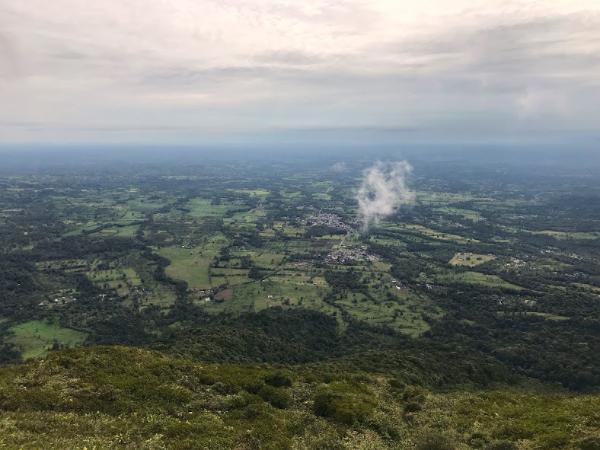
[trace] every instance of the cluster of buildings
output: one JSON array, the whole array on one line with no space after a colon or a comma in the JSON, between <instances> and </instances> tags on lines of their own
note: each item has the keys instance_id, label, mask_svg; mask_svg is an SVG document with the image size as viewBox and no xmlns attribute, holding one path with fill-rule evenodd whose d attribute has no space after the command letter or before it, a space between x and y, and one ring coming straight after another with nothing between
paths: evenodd
<instances>
[{"instance_id":1,"label":"cluster of buildings","mask_svg":"<svg viewBox=\"0 0 600 450\"><path fill-rule=\"evenodd\" d=\"M511 257L508 262L504 263L505 268L512 270L518 269L526 266L526 262L522 260L515 257Z\"/></svg>"},{"instance_id":2,"label":"cluster of buildings","mask_svg":"<svg viewBox=\"0 0 600 450\"><path fill-rule=\"evenodd\" d=\"M392 279L392 284L395 288L397 290L401 290L406 289L406 286L401 282L395 279Z\"/></svg>"},{"instance_id":3,"label":"cluster of buildings","mask_svg":"<svg viewBox=\"0 0 600 450\"><path fill-rule=\"evenodd\" d=\"M76 301L78 299L73 295L75 291L69 290L64 290L50 296L47 300L44 300L38 304L41 307L52 308L58 306L62 306Z\"/></svg>"},{"instance_id":4,"label":"cluster of buildings","mask_svg":"<svg viewBox=\"0 0 600 450\"><path fill-rule=\"evenodd\" d=\"M325 258L326 262L334 264L348 264L357 261L367 261L374 262L378 260L377 256L368 253L366 246L362 246L358 247L340 247L329 252Z\"/></svg>"},{"instance_id":5,"label":"cluster of buildings","mask_svg":"<svg viewBox=\"0 0 600 450\"><path fill-rule=\"evenodd\" d=\"M342 231L349 232L353 231L353 227L342 220L337 214L327 213L320 213L310 217L306 220L306 224L310 226L317 225L325 226Z\"/></svg>"}]
</instances>

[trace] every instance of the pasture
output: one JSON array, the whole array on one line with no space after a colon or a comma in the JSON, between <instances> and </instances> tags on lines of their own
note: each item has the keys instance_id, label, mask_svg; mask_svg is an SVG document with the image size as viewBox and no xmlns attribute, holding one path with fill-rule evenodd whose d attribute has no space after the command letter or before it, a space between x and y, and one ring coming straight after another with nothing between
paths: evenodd
<instances>
[{"instance_id":1,"label":"pasture","mask_svg":"<svg viewBox=\"0 0 600 450\"><path fill-rule=\"evenodd\" d=\"M189 288L196 289L205 289L210 288L216 284L211 282L210 266L213 260L218 254L221 248L227 243L227 239L221 234L217 234L207 239L203 245L190 248L186 248L181 246L170 246L159 249L158 253L169 260L170 264L165 269L166 274L174 279L187 282Z\"/></svg>"},{"instance_id":2,"label":"pasture","mask_svg":"<svg viewBox=\"0 0 600 450\"><path fill-rule=\"evenodd\" d=\"M479 254L466 252L455 253L454 257L449 261L449 265L456 266L475 267L485 263L496 259L495 255L485 254Z\"/></svg>"},{"instance_id":3,"label":"pasture","mask_svg":"<svg viewBox=\"0 0 600 450\"><path fill-rule=\"evenodd\" d=\"M33 320L13 326L9 330L12 334L8 340L20 348L23 359L29 359L44 356L52 346L56 343L61 346L72 347L80 345L85 341L87 334L73 329L62 327L55 322L45 321Z\"/></svg>"}]
</instances>

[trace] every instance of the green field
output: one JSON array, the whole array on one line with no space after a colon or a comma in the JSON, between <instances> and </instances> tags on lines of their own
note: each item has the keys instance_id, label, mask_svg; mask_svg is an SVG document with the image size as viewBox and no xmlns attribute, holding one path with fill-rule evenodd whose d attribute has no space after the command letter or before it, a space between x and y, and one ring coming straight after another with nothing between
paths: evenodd
<instances>
[{"instance_id":1,"label":"green field","mask_svg":"<svg viewBox=\"0 0 600 450\"><path fill-rule=\"evenodd\" d=\"M424 306L429 306L430 302L426 299L416 297L408 294L394 294L393 300L388 300L380 302L374 302L371 298L359 293L350 293L340 300L336 301L336 305L340 306L348 313L357 319L364 321L372 325L389 327L409 336L417 337L431 328L424 319ZM429 314L427 315L433 316L436 314ZM436 310L432 308L432 313Z\"/></svg>"},{"instance_id":2,"label":"green field","mask_svg":"<svg viewBox=\"0 0 600 450\"><path fill-rule=\"evenodd\" d=\"M229 191L236 193L244 195L247 195L251 197L258 197L263 198L269 195L269 191L265 189L259 188L255 188L257 189L232 189Z\"/></svg>"},{"instance_id":3,"label":"green field","mask_svg":"<svg viewBox=\"0 0 600 450\"><path fill-rule=\"evenodd\" d=\"M523 288L514 284L510 283L495 275L484 274L479 272L467 271L469 272L459 272L457 273L447 272L434 275L435 282L444 284L445 283L455 283L480 285L497 288L502 288L516 290L522 290Z\"/></svg>"},{"instance_id":4,"label":"green field","mask_svg":"<svg viewBox=\"0 0 600 450\"><path fill-rule=\"evenodd\" d=\"M174 246L161 248L158 253L169 260L170 264L165 270L166 274L174 279L184 281L188 283L188 287L192 289L206 289L211 287L216 284L211 282L209 266L221 248L227 241L223 235L216 235L207 240L203 245L191 248L183 248L180 246Z\"/></svg>"},{"instance_id":5,"label":"green field","mask_svg":"<svg viewBox=\"0 0 600 450\"><path fill-rule=\"evenodd\" d=\"M92 269L86 273L88 279L98 287L106 289L114 289L122 298L129 294L131 288L142 285L140 277L134 269L130 267L118 267L102 270Z\"/></svg>"},{"instance_id":6,"label":"green field","mask_svg":"<svg viewBox=\"0 0 600 450\"><path fill-rule=\"evenodd\" d=\"M435 208L434 211L444 214L460 216L464 219L470 220L476 222L481 220L481 216L479 212L473 210L467 209L458 208L450 207L441 207L439 208Z\"/></svg>"},{"instance_id":7,"label":"green field","mask_svg":"<svg viewBox=\"0 0 600 450\"><path fill-rule=\"evenodd\" d=\"M495 259L495 255L489 255L472 253L468 252L463 252L459 253L456 253L452 259L449 262L450 265L457 266L474 267L485 263L491 261Z\"/></svg>"},{"instance_id":8,"label":"green field","mask_svg":"<svg viewBox=\"0 0 600 450\"><path fill-rule=\"evenodd\" d=\"M478 242L477 240L457 235L442 232L417 224L386 224L382 227L387 230L413 233L421 235L427 238L442 241L454 242L460 244Z\"/></svg>"},{"instance_id":9,"label":"green field","mask_svg":"<svg viewBox=\"0 0 600 450\"><path fill-rule=\"evenodd\" d=\"M189 214L193 217L197 218L208 217L217 217L222 216L228 211L232 208L232 205L226 203L216 204L212 201L208 199L198 198L194 198L187 203L186 207L191 210Z\"/></svg>"},{"instance_id":10,"label":"green field","mask_svg":"<svg viewBox=\"0 0 600 450\"><path fill-rule=\"evenodd\" d=\"M541 235L551 237L558 240L593 240L600 239L600 232L569 232L549 230L544 230L540 231L527 231L530 233L536 235Z\"/></svg>"},{"instance_id":11,"label":"green field","mask_svg":"<svg viewBox=\"0 0 600 450\"><path fill-rule=\"evenodd\" d=\"M100 231L103 235L119 237L125 237L129 238L134 237L139 227L138 225L128 225L126 226L120 226L116 227L106 228Z\"/></svg>"},{"instance_id":12,"label":"green field","mask_svg":"<svg viewBox=\"0 0 600 450\"><path fill-rule=\"evenodd\" d=\"M44 321L33 320L13 326L9 330L13 335L8 339L22 350L22 358L27 359L44 356L55 342L62 346L71 347L80 345L85 341L87 334L79 331L59 326L58 324Z\"/></svg>"}]
</instances>

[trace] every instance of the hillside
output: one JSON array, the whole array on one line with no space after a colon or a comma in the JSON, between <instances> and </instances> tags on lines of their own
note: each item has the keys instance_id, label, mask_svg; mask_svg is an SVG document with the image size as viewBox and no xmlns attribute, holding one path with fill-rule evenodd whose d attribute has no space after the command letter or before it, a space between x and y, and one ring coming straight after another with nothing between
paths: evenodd
<instances>
[{"instance_id":1,"label":"hillside","mask_svg":"<svg viewBox=\"0 0 600 450\"><path fill-rule=\"evenodd\" d=\"M0 368L0 448L236 448L241 449L264 448L276 449L291 448L355 449L404 448L435 449L470 448L505 449L556 448L599 449L600 395L553 392L530 386L526 389L496 386L483 390L463 388L442 392L404 383L397 379L377 373L332 371L320 366L276 366L269 364L205 364L136 348L102 346L50 352L49 357Z\"/></svg>"}]
</instances>

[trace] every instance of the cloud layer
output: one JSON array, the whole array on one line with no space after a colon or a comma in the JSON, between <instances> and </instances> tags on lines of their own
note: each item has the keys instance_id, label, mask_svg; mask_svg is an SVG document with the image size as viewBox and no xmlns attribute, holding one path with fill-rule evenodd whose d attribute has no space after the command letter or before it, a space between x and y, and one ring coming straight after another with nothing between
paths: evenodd
<instances>
[{"instance_id":1,"label":"cloud layer","mask_svg":"<svg viewBox=\"0 0 600 450\"><path fill-rule=\"evenodd\" d=\"M144 142L192 143L251 135L294 135L309 130L377 130L414 130L416 135L465 137L474 135L499 136L533 132L543 135L546 130L600 131L600 118L595 109L600 100L600 3L596 0L511 1L487 0L350 0L343 2L327 0L253 0L245 2L234 0L146 0L89 2L82 0L4 0L0 5L0 133L1 141Z\"/></svg>"}]
</instances>

